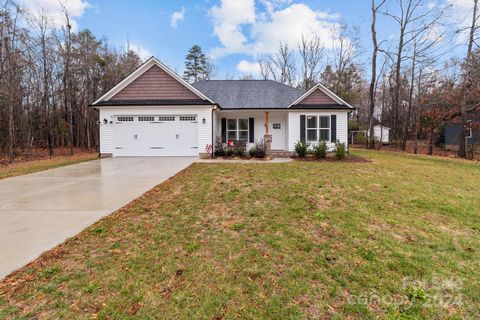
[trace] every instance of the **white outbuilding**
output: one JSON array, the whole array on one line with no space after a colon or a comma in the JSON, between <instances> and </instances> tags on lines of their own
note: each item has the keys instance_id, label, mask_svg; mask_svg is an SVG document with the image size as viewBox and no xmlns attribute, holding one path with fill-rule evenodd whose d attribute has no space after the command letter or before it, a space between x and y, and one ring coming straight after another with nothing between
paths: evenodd
<instances>
[{"instance_id":1,"label":"white outbuilding","mask_svg":"<svg viewBox=\"0 0 480 320\"><path fill-rule=\"evenodd\" d=\"M383 143L381 144L386 144L390 143L389 136L390 128L383 126L379 125L375 125L374 128L374 137L376 141L380 141Z\"/></svg>"}]
</instances>

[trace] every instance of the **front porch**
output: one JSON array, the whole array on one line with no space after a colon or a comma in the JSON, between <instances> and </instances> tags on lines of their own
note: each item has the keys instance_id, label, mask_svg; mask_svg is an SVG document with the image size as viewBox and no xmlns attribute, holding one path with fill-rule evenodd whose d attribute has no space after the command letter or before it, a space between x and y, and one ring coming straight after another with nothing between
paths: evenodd
<instances>
[{"instance_id":1,"label":"front porch","mask_svg":"<svg viewBox=\"0 0 480 320\"><path fill-rule=\"evenodd\" d=\"M221 138L224 143L239 141L244 141L249 149L254 146L254 144L262 141L267 144L269 135L271 138L270 148L272 156L278 155L285 156L288 152L288 112L279 110L216 110L214 118L214 131L215 139Z\"/></svg>"}]
</instances>

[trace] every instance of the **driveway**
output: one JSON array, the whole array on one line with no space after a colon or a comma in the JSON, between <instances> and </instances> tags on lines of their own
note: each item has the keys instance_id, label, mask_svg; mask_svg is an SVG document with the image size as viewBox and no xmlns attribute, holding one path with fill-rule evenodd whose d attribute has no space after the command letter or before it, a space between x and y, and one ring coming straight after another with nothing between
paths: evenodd
<instances>
[{"instance_id":1,"label":"driveway","mask_svg":"<svg viewBox=\"0 0 480 320\"><path fill-rule=\"evenodd\" d=\"M33 260L45 251L55 246L78 233L101 218L113 212L141 195L154 186L174 175L194 162L198 158L186 157L157 157L155 158L109 158L96 160L7 179L0 180L0 279L16 269Z\"/></svg>"}]
</instances>

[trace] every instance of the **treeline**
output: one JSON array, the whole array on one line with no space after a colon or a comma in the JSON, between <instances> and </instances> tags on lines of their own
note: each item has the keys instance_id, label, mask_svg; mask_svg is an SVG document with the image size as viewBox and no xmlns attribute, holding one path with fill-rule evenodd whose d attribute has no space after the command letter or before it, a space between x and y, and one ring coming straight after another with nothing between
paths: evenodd
<instances>
[{"instance_id":1,"label":"treeline","mask_svg":"<svg viewBox=\"0 0 480 320\"><path fill-rule=\"evenodd\" d=\"M70 147L72 155L74 147L93 149L97 147L99 141L96 111L88 106L104 92L112 87L141 64L141 60L135 52L128 50L119 50L108 45L106 39L98 39L88 30L73 31L68 11L64 9L64 23L60 26L56 25L45 15L30 13L11 1L1 1L0 13L0 151L12 161L20 153L33 148L46 148L51 156L56 147Z\"/></svg>"},{"instance_id":2,"label":"treeline","mask_svg":"<svg viewBox=\"0 0 480 320\"><path fill-rule=\"evenodd\" d=\"M459 14L464 16L462 27L453 19L454 13L450 2L432 4L429 0L371 0L363 3L371 8L370 46L361 48L358 29L345 25L340 26L340 30L332 43L325 43L316 35L302 35L296 47L281 42L276 53L260 57L257 61L260 72L260 78L273 80L307 89L320 82L357 108L350 124L350 129L370 133L365 142L369 148L382 147L374 141L373 125L380 124L391 128L391 139L394 145L403 150L407 149L407 141L412 141L416 153L418 139L427 140L428 152L432 153L433 145L440 139L443 123L450 121L458 123L461 129L459 140L459 156L466 157L468 152L472 153L474 145L468 151L465 141L467 130L480 128L480 52L478 48L479 9L477 0L469 0L472 8ZM383 39L377 36L377 25L380 18L385 25L393 26L390 37ZM462 51L462 56L452 56L452 52L459 52L460 47ZM242 79L255 78L250 74L243 74ZM458 39L465 39L461 44Z\"/></svg>"}]
</instances>

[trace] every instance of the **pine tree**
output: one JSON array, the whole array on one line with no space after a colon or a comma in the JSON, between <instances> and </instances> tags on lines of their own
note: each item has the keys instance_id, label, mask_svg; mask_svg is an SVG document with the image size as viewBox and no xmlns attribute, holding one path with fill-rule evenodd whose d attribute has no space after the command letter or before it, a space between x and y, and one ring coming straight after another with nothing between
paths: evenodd
<instances>
[{"instance_id":1,"label":"pine tree","mask_svg":"<svg viewBox=\"0 0 480 320\"><path fill-rule=\"evenodd\" d=\"M205 79L207 75L208 71L208 63L206 55L202 51L201 46L195 45L190 48L186 57L185 65L185 69L183 77L188 82L192 83L196 82L201 79Z\"/></svg>"}]
</instances>

